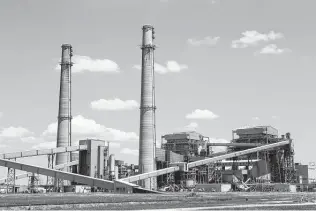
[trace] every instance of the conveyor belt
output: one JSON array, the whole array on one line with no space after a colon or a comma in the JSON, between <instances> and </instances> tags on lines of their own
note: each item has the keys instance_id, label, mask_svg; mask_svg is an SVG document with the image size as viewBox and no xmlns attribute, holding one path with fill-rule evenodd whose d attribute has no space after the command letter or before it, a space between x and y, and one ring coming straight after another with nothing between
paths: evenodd
<instances>
[{"instance_id":1,"label":"conveyor belt","mask_svg":"<svg viewBox=\"0 0 316 211\"><path fill-rule=\"evenodd\" d=\"M188 168L190 168L198 166L203 165L225 159L236 157L243 155L252 153L265 150L282 146L290 144L290 141L288 140L284 141L271 144L269 144L253 148L236 152L230 153L223 155L215 157L197 161L189 163L188 164Z\"/></svg>"},{"instance_id":2,"label":"conveyor belt","mask_svg":"<svg viewBox=\"0 0 316 211\"><path fill-rule=\"evenodd\" d=\"M70 166L76 165L80 162L78 161L72 161L72 162L64 164L57 165L53 168L59 170L65 167ZM17 180L29 177L30 175L31 177L33 173L29 173L31 172L27 173L26 173L18 175L15 176L15 180ZM2 183L6 183L7 179L7 177L5 178L0 179L0 184Z\"/></svg>"},{"instance_id":3,"label":"conveyor belt","mask_svg":"<svg viewBox=\"0 0 316 211\"><path fill-rule=\"evenodd\" d=\"M242 147L256 147L261 146L264 144L254 143L208 143L207 146L227 146Z\"/></svg>"},{"instance_id":4,"label":"conveyor belt","mask_svg":"<svg viewBox=\"0 0 316 211\"><path fill-rule=\"evenodd\" d=\"M59 153L70 152L78 151L87 150L87 146L85 145L79 145L77 146L61 147L50 149L34 150L18 152L14 152L10 153L0 154L0 159L10 159L28 157L43 155L46 155Z\"/></svg>"},{"instance_id":5,"label":"conveyor belt","mask_svg":"<svg viewBox=\"0 0 316 211\"><path fill-rule=\"evenodd\" d=\"M39 174L53 177L61 179L88 185L107 189L112 190L114 189L114 182L112 181L105 180L86 176L67 172L60 171L58 170L45 168L27 164L25 164L4 159L0 159L0 166L11 168L18 170L35 173Z\"/></svg>"}]
</instances>

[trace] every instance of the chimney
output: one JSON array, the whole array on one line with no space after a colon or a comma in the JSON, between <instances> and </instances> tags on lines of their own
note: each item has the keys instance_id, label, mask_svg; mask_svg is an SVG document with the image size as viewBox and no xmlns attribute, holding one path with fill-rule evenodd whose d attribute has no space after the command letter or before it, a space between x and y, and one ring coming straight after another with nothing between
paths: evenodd
<instances>
[{"instance_id":1,"label":"chimney","mask_svg":"<svg viewBox=\"0 0 316 211\"><path fill-rule=\"evenodd\" d=\"M154 34L154 30L153 26L149 25L144 25L142 29L143 30L142 51L141 81L141 94L140 113L139 154L139 173L147 173L156 170L155 155L156 139L155 116L155 94L154 71L154 55L155 45L153 44ZM157 188L156 178L152 178L150 179L142 180L140 185L144 188L153 190Z\"/></svg>"},{"instance_id":2,"label":"chimney","mask_svg":"<svg viewBox=\"0 0 316 211\"><path fill-rule=\"evenodd\" d=\"M64 147L71 146L71 88L71 68L72 64L71 60L72 54L72 46L69 44L64 44L61 46L62 50L62 56L60 65L61 67L60 85L59 104L58 120L57 137L57 147ZM56 156L56 165L58 165L66 163L71 162L71 155L69 151L64 153L58 153ZM69 171L69 168L66 167L63 171Z\"/></svg>"}]
</instances>

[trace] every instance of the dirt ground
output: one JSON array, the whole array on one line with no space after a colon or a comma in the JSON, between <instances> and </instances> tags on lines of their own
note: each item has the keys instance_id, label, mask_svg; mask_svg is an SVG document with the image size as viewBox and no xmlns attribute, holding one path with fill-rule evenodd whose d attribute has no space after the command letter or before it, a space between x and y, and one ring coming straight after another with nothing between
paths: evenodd
<instances>
[{"instance_id":1,"label":"dirt ground","mask_svg":"<svg viewBox=\"0 0 316 211\"><path fill-rule=\"evenodd\" d=\"M100 193L80 194L72 193L32 194L0 195L0 210L16 210L20 209L43 210L116 210L166 209L189 208L180 210L316 210L316 193L262 193L258 192L242 193L235 192L233 193L186 193L154 194L116 194Z\"/></svg>"}]
</instances>

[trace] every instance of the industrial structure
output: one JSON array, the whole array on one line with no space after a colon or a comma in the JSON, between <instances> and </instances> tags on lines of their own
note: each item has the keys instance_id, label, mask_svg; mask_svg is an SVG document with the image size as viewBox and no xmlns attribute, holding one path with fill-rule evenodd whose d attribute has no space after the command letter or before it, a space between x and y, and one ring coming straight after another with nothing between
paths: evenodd
<instances>
[{"instance_id":1,"label":"industrial structure","mask_svg":"<svg viewBox=\"0 0 316 211\"><path fill-rule=\"evenodd\" d=\"M79 140L79 146L73 146L71 138L71 88L72 46L68 44L62 45L60 88L57 139L56 148L52 149L26 151L22 152L0 154L0 166L8 168L7 178L0 179L0 192L13 193L17 191L16 180L29 177L28 192L44 191L77 192L91 191L114 192L135 193L190 190L206 191L293 191L297 188L309 190L308 166L294 162L294 146L290 133L279 136L278 130L270 126L257 126L237 129L232 131L232 140L228 143L212 143L209 138L196 132L183 132L163 135L161 148L156 147L155 98L154 55L155 46L153 42L154 38L154 27L149 25L144 25L142 29L143 36L142 47L140 120L139 143L139 165L128 164L121 160L116 160L115 155L110 153L109 144L106 140L89 139ZM25 164L15 160L34 156L48 156L48 168ZM39 184L38 174L47 176L46 184ZM226 147L225 151L215 153L213 149L218 146ZM15 175L15 169L27 172L20 175Z\"/></svg>"},{"instance_id":2,"label":"industrial structure","mask_svg":"<svg viewBox=\"0 0 316 211\"><path fill-rule=\"evenodd\" d=\"M64 44L60 47L62 48L62 53L60 67L61 65L60 83L59 106L58 118L57 135L57 143L56 147L64 147L71 146L71 118L72 120L71 111L71 68L73 64L71 59L73 54L72 46L68 44ZM66 152L64 153L60 153L56 155L56 165L58 165L71 162L71 152ZM62 191L62 185L70 185L68 181L57 180L59 181L55 181L55 186L59 187ZM69 167L65 167L64 171L70 172Z\"/></svg>"},{"instance_id":3,"label":"industrial structure","mask_svg":"<svg viewBox=\"0 0 316 211\"><path fill-rule=\"evenodd\" d=\"M142 48L141 83L141 94L140 113L139 154L139 173L147 173L156 170L155 163L156 130L155 125L155 89L154 66L154 54L155 46L153 42L154 38L154 30L153 26L148 25L144 25L142 29L143 31ZM147 189L156 189L156 179L152 178L141 181L141 186Z\"/></svg>"}]
</instances>

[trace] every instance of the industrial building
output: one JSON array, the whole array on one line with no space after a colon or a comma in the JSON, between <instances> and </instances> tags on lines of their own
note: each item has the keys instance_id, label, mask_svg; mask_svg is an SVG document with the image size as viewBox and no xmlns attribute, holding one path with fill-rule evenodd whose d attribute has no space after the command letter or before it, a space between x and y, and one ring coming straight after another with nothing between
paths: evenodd
<instances>
[{"instance_id":1,"label":"industrial building","mask_svg":"<svg viewBox=\"0 0 316 211\"><path fill-rule=\"evenodd\" d=\"M259 126L233 130L233 138L230 143L210 143L208 138L194 132L178 133L165 135L161 137L167 141L162 144L162 148L170 150L179 155L183 155L183 157L178 157L178 161L192 162L205 159L208 157L214 157L226 154L234 153L245 150L269 144L279 143L285 141L289 141L289 144L264 151L258 151L240 156L236 156L214 163L197 167L183 174L178 173L172 176L175 180L168 180L171 176L167 177L161 178L165 182L159 182L159 184L168 184L169 181L173 181L181 186L185 184L210 184L214 183L231 184L236 187L247 189L250 184L263 183L278 183L295 184L297 181L297 169L303 169L303 167L295 167L294 162L294 150L290 133L278 137L278 130L270 126ZM220 153L213 153L212 147L227 146L227 151ZM238 186L238 183L243 183L247 181L248 186L244 184L245 187ZM307 181L306 172L303 177Z\"/></svg>"},{"instance_id":2,"label":"industrial building","mask_svg":"<svg viewBox=\"0 0 316 211\"><path fill-rule=\"evenodd\" d=\"M279 136L277 129L270 126L257 126L237 129L232 131L232 140L228 143L212 143L208 137L195 132L183 132L163 135L161 148L156 147L156 117L154 64L155 36L154 26L144 25L142 29L142 45L140 118L139 131L139 164L129 164L124 161L115 159L115 155L111 154L108 140L85 139L79 141L79 146L74 146L72 141L71 120L71 71L73 50L70 44L62 45L60 85L57 135L56 140L56 149L36 150L13 153L0 154L0 166L8 168L7 178L0 179L0 193L15 193L18 189L15 181L22 178L29 178L28 192L37 192L43 188L47 191L69 192L74 191L78 192L93 191L135 193L157 193L161 191L183 191L187 190L210 191L294 191L304 185L309 189L308 166L294 162L294 150L293 139L289 133ZM20 163L16 159L41 155L48 156L48 167L42 167ZM39 185L38 174L47 176L46 185ZM223 146L228 148L224 151L215 153L213 147L217 146ZM15 169L26 171L24 175L15 175Z\"/></svg>"}]
</instances>

